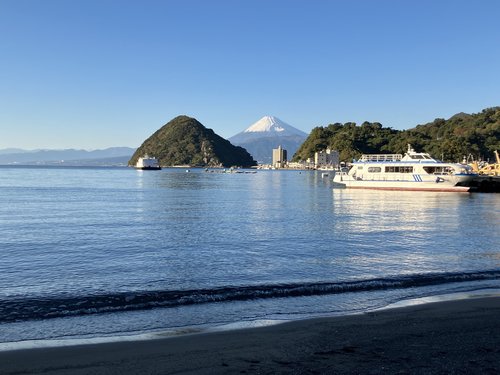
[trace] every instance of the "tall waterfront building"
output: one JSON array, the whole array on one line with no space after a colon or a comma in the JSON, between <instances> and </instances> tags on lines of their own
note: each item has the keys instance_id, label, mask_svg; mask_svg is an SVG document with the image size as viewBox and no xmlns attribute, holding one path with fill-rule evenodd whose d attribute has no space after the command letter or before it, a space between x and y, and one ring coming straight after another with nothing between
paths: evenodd
<instances>
[{"instance_id":1,"label":"tall waterfront building","mask_svg":"<svg viewBox=\"0 0 500 375\"><path fill-rule=\"evenodd\" d=\"M273 149L272 159L272 163L273 167L278 168L284 168L287 162L287 152L280 144L277 149Z\"/></svg>"}]
</instances>

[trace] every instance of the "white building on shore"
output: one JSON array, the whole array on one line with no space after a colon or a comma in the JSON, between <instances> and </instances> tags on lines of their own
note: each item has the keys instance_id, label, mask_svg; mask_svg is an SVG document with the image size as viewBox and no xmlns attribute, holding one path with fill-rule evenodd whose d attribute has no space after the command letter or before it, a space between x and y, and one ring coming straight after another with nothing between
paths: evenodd
<instances>
[{"instance_id":1,"label":"white building on shore","mask_svg":"<svg viewBox=\"0 0 500 375\"><path fill-rule=\"evenodd\" d=\"M339 163L339 155L338 151L330 150L329 148L323 151L315 152L314 159L315 168L319 169L323 168L330 169L334 169Z\"/></svg>"}]
</instances>

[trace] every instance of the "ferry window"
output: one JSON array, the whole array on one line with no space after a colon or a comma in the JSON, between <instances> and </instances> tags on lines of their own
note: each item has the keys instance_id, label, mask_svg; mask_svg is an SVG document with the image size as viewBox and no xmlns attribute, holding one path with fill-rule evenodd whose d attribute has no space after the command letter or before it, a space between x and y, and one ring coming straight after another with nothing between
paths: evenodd
<instances>
[{"instance_id":1,"label":"ferry window","mask_svg":"<svg viewBox=\"0 0 500 375\"><path fill-rule=\"evenodd\" d=\"M358 170L362 170L363 168L362 164L361 166L358 166L357 168Z\"/></svg>"},{"instance_id":2,"label":"ferry window","mask_svg":"<svg viewBox=\"0 0 500 375\"><path fill-rule=\"evenodd\" d=\"M422 168L429 174L436 174L436 175L445 173L446 172L443 167L437 167L427 166Z\"/></svg>"},{"instance_id":3,"label":"ferry window","mask_svg":"<svg viewBox=\"0 0 500 375\"><path fill-rule=\"evenodd\" d=\"M453 172L453 168L447 167L437 167L427 166L422 168L429 174L440 175L445 175L452 174Z\"/></svg>"},{"instance_id":4,"label":"ferry window","mask_svg":"<svg viewBox=\"0 0 500 375\"><path fill-rule=\"evenodd\" d=\"M385 167L385 172L388 173L413 173L413 167L411 166L387 166L389 167Z\"/></svg>"},{"instance_id":5,"label":"ferry window","mask_svg":"<svg viewBox=\"0 0 500 375\"><path fill-rule=\"evenodd\" d=\"M368 170L369 173L380 173L381 171L381 167L369 167Z\"/></svg>"}]
</instances>

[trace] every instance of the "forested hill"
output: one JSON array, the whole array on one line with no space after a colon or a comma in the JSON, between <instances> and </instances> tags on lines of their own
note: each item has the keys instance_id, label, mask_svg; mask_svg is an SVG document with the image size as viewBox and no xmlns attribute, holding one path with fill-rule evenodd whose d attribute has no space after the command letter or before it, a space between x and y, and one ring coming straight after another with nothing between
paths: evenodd
<instances>
[{"instance_id":1,"label":"forested hill","mask_svg":"<svg viewBox=\"0 0 500 375\"><path fill-rule=\"evenodd\" d=\"M416 151L429 153L436 158L456 162L470 155L477 159L494 159L493 150L500 150L500 107L493 107L476 114L459 113L448 119L437 119L432 122L402 131L383 126L377 122L365 122L359 126L354 123L339 123L331 124L325 127L317 127L312 130L309 136L296 153L294 157L294 161L303 160L314 156L314 152L329 148L340 151L340 161L350 161L364 153L404 153L407 149L407 145L411 144Z\"/></svg>"},{"instance_id":2,"label":"forested hill","mask_svg":"<svg viewBox=\"0 0 500 375\"><path fill-rule=\"evenodd\" d=\"M161 166L191 165L191 166L214 167L222 166L227 167L234 166L249 167L257 164L250 155L244 148L235 146L225 139L214 133L212 129L208 129L195 119L187 116L178 116L159 129L147 139L143 143L136 151L129 161L129 165L135 165L139 157L146 155L152 156L157 158Z\"/></svg>"}]
</instances>

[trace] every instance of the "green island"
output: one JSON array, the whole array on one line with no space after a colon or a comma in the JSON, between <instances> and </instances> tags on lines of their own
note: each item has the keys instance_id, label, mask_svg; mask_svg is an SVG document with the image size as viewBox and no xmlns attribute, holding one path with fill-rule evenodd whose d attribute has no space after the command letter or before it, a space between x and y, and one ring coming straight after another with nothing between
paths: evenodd
<instances>
[{"instance_id":1,"label":"green island","mask_svg":"<svg viewBox=\"0 0 500 375\"><path fill-rule=\"evenodd\" d=\"M256 166L256 163L252 157L244 148L232 145L229 141L216 134L212 129L208 129L195 119L187 116L177 116L145 140L132 156L128 163L131 166L135 165L139 157L147 155L157 158L161 166L182 166L186 165L196 167L229 167L233 166L246 167Z\"/></svg>"}]
</instances>

